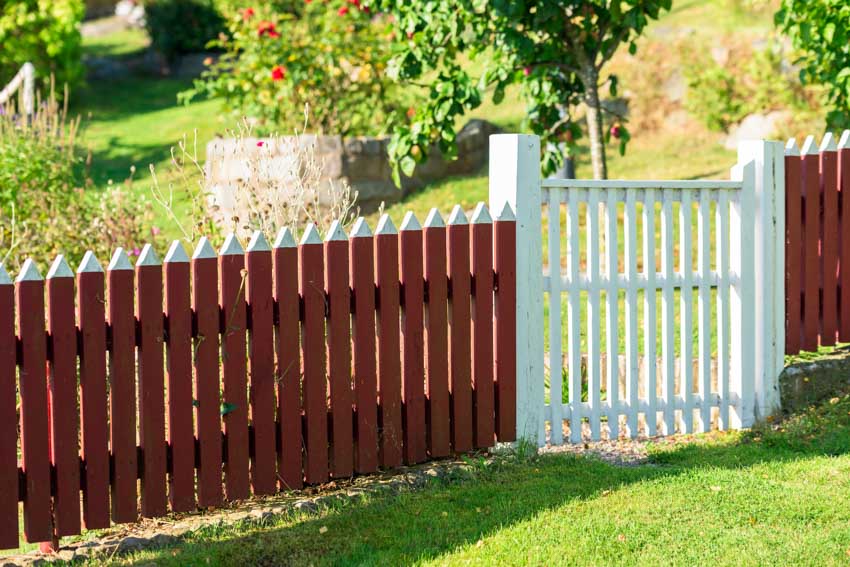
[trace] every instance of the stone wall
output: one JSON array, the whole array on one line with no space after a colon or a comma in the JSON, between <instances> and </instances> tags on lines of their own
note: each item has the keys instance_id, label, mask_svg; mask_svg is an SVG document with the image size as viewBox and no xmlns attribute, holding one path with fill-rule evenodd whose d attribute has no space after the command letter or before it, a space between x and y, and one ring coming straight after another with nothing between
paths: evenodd
<instances>
[{"instance_id":1,"label":"stone wall","mask_svg":"<svg viewBox=\"0 0 850 567\"><path fill-rule=\"evenodd\" d=\"M500 131L494 124L481 120L470 120L458 134L458 159L445 160L438 149L434 147L425 163L418 165L411 177L403 176L401 188L396 187L392 179L392 171L387 155L388 138L325 136L301 136L300 144L315 144L315 156L323 165L324 189L339 189L346 184L358 193L358 204L362 212L375 211L382 202L390 204L430 183L455 175L466 175L478 172L487 163L489 150L489 136ZM257 139L236 140L219 138L210 142L207 147L206 167L209 185L220 203L227 203L228 188L249 173L244 162L237 157L257 149ZM267 183L284 183L290 168L286 153L291 151L291 145L281 144L277 147L266 148L272 156L264 173ZM244 144L243 148L235 148L238 143Z\"/></svg>"}]
</instances>

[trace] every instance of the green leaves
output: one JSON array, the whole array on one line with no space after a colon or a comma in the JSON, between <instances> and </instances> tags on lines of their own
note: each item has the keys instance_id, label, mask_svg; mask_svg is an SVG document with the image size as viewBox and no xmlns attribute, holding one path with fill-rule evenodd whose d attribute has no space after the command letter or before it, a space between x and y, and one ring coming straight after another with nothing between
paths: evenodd
<instances>
[{"instance_id":1,"label":"green leaves","mask_svg":"<svg viewBox=\"0 0 850 567\"><path fill-rule=\"evenodd\" d=\"M825 85L824 101L828 109L827 122L829 127L839 127L850 123L850 77L845 71L850 65L850 51L847 34L850 27L850 8L846 3L833 0L783 0L780 9L775 13L774 21L781 30L791 38L794 48L802 52L800 78L805 83Z\"/></svg>"},{"instance_id":2,"label":"green leaves","mask_svg":"<svg viewBox=\"0 0 850 567\"><path fill-rule=\"evenodd\" d=\"M575 141L570 114L571 108L582 103L587 86L578 79L578 73L598 78L600 69L622 43L627 43L632 54L637 48L634 39L651 19L670 6L670 0L642 0L603 2L596 0L437 0L421 3L398 0L377 0L378 7L394 16L396 34L395 55L390 65L398 69L397 78L425 88L428 96L423 108L417 109L412 128L396 128L390 154L396 164L396 174L410 168L410 160L401 160L406 156L420 162L434 144L450 156L454 151L455 123L460 116L480 105L483 93L491 91L494 104L503 102L509 85L518 84L529 109L526 128L540 135L548 154L544 158L545 172L552 172L561 162L561 145ZM473 78L464 70L485 62L481 75ZM616 77L611 77L609 87L610 96L617 96L619 84Z\"/></svg>"}]
</instances>

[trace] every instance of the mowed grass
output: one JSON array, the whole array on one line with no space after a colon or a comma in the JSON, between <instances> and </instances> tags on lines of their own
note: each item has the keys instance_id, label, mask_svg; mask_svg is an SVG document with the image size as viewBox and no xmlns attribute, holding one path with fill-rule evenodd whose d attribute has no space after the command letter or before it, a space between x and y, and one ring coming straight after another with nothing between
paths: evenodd
<instances>
[{"instance_id":1,"label":"mowed grass","mask_svg":"<svg viewBox=\"0 0 850 567\"><path fill-rule=\"evenodd\" d=\"M192 533L179 546L147 551L127 557L96 558L90 564L143 565L377 565L702 565L832 565L847 564L850 545L850 396L842 396L809 409L775 428L767 426L743 433L717 433L692 437L687 445L665 440L651 446L648 464L619 468L594 459L567 455L547 455L529 459L513 458L489 466L473 459L473 472L438 481L420 492L371 499L330 509L317 517L291 516L268 526L210 526Z\"/></svg>"}]
</instances>

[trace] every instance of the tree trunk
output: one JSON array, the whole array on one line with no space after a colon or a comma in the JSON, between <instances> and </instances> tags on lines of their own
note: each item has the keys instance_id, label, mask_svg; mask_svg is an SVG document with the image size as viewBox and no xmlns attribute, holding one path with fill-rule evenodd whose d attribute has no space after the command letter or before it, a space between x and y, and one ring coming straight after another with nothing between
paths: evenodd
<instances>
[{"instance_id":1,"label":"tree trunk","mask_svg":"<svg viewBox=\"0 0 850 567\"><path fill-rule=\"evenodd\" d=\"M592 166L594 179L607 179L607 164L605 150L603 130L603 118L598 89L598 70L591 66L582 73L581 77L585 90L586 117L589 137Z\"/></svg>"}]
</instances>

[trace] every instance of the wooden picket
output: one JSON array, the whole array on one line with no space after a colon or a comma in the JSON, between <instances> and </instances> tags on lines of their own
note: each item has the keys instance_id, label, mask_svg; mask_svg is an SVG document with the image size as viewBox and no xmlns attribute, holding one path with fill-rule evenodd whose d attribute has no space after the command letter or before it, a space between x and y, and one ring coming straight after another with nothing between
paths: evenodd
<instances>
[{"instance_id":1,"label":"wooden picket","mask_svg":"<svg viewBox=\"0 0 850 567\"><path fill-rule=\"evenodd\" d=\"M123 522L220 505L224 497L231 501L400 465L491 446L516 439L516 227L510 205L493 222L485 205L478 205L471 226L457 206L446 229L438 212L431 211L423 229L411 212L397 231L388 216L381 218L374 237L360 218L349 236L334 222L323 244L314 225L308 226L299 245L288 228L280 231L273 246L257 231L245 251L234 234L227 238L218 255L203 237L190 260L180 242L172 243L162 264L151 245L145 245L133 267L126 252L117 248L105 272L90 251L75 274L59 255L44 281L32 260L27 260L14 285L0 265L0 411L4 423L0 443L0 548L18 547L18 502L22 500L24 538L54 547L58 538ZM20 377L21 463L17 456L16 369Z\"/></svg>"},{"instance_id":2,"label":"wooden picket","mask_svg":"<svg viewBox=\"0 0 850 567\"><path fill-rule=\"evenodd\" d=\"M830 346L840 342L850 342L850 268L850 198L845 197L850 189L850 129L836 142L833 134L827 133L818 145L814 136L807 136L801 151L793 138L787 141L784 158L786 195L785 212L785 354L796 354L801 351L814 351L820 346Z\"/></svg>"}]
</instances>

